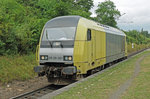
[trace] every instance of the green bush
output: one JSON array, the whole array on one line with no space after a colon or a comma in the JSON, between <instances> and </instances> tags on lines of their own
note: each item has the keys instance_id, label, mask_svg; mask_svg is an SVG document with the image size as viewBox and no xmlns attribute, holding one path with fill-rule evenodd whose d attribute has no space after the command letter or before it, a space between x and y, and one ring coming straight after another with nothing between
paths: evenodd
<instances>
[{"instance_id":1,"label":"green bush","mask_svg":"<svg viewBox=\"0 0 150 99\"><path fill-rule=\"evenodd\" d=\"M40 35L43 27L46 22L52 18L59 16L68 15L80 15L86 17L86 18L90 18L91 12L90 14L89 10L93 5L93 1L91 0L81 0L75 4L74 0L1 0L0 3L0 29L0 55L4 55L17 54L17 53L22 54L27 54L31 52L34 52L39 41Z\"/></svg>"},{"instance_id":2,"label":"green bush","mask_svg":"<svg viewBox=\"0 0 150 99\"><path fill-rule=\"evenodd\" d=\"M20 56L22 55L6 56L1 56L0 59L1 60L0 63L0 82L3 83L7 83L12 81L13 80L24 80L35 77L36 73L33 71L33 67L36 65L35 56L34 54L29 54L31 55L26 55Z\"/></svg>"}]
</instances>

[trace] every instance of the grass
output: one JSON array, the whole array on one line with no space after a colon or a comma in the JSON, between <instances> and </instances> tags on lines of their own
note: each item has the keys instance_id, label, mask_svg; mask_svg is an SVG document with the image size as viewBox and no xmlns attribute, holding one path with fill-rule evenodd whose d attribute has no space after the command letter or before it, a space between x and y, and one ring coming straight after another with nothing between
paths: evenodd
<instances>
[{"instance_id":1,"label":"grass","mask_svg":"<svg viewBox=\"0 0 150 99\"><path fill-rule=\"evenodd\" d=\"M122 95L122 99L150 99L150 60L149 62L150 58L150 54L144 58L140 65L141 70L139 74L135 79L130 88Z\"/></svg>"},{"instance_id":2,"label":"grass","mask_svg":"<svg viewBox=\"0 0 150 99\"><path fill-rule=\"evenodd\" d=\"M29 54L31 55L27 55L19 56L21 55L9 56L1 56L0 59L0 83L8 83L14 80L25 80L31 78L32 78L36 75L33 70L33 67L36 65L35 56L34 54Z\"/></svg>"},{"instance_id":3,"label":"grass","mask_svg":"<svg viewBox=\"0 0 150 99\"><path fill-rule=\"evenodd\" d=\"M140 57L145 54L150 53L150 52L146 51L126 61L119 64L115 67L114 67L103 73L93 78L89 79L89 80L76 85L76 86L65 92L53 98L54 99L108 99L112 93L118 89L121 84L122 84L131 77L134 71L135 65L136 60ZM150 87L146 89L150 89ZM148 95L147 93L144 94ZM144 90L143 92L145 92ZM132 93L131 94L132 96ZM130 96L129 97L130 99Z\"/></svg>"}]
</instances>

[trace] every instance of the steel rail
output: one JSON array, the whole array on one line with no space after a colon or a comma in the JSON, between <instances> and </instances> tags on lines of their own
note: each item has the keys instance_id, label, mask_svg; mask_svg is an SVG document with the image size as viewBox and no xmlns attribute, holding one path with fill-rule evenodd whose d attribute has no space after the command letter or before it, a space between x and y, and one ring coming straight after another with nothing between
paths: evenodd
<instances>
[{"instance_id":1,"label":"steel rail","mask_svg":"<svg viewBox=\"0 0 150 99\"><path fill-rule=\"evenodd\" d=\"M19 95L11 98L9 99L37 99L37 98L42 96L48 93L50 93L63 87L65 86L63 85L55 85L51 84L51 85L46 86L32 91L25 93Z\"/></svg>"}]
</instances>

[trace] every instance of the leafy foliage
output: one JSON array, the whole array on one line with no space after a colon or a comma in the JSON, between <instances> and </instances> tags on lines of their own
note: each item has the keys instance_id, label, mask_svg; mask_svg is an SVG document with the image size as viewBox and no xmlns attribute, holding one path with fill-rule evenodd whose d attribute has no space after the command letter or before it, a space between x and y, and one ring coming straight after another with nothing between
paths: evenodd
<instances>
[{"instance_id":1,"label":"leafy foliage","mask_svg":"<svg viewBox=\"0 0 150 99\"><path fill-rule=\"evenodd\" d=\"M58 16L71 15L79 15L89 19L97 20L97 21L111 26L116 27L116 23L115 19L119 17L120 13L116 8L114 4L114 3L109 0L105 1L98 5L98 9L96 10L97 16L96 18L92 18L90 17L91 13L89 10L93 7L93 0L0 0L0 30L0 55L15 54L19 53L22 54L27 54L31 52L35 51L37 45L39 41L40 35L43 27L46 22L51 19ZM142 31L139 33L138 31L132 30L134 31L130 31L126 32L127 36L127 40L128 42L132 42L138 44L146 44L150 42L149 36L150 38L150 36L147 31Z\"/></svg>"},{"instance_id":2,"label":"leafy foliage","mask_svg":"<svg viewBox=\"0 0 150 99\"><path fill-rule=\"evenodd\" d=\"M116 26L117 24L116 19L120 17L121 16L120 11L117 10L115 5L112 1L108 0L105 0L107 1L100 3L98 6L98 10L97 8L96 13L97 15L96 20L101 23L107 25L114 27L118 27Z\"/></svg>"},{"instance_id":3,"label":"leafy foliage","mask_svg":"<svg viewBox=\"0 0 150 99\"><path fill-rule=\"evenodd\" d=\"M127 42L129 43L142 44L149 44L150 42L150 37L149 39L150 35L150 34L145 35L143 32L140 32L136 30L131 30L133 31L125 31L125 32L127 36Z\"/></svg>"},{"instance_id":4,"label":"leafy foliage","mask_svg":"<svg viewBox=\"0 0 150 99\"><path fill-rule=\"evenodd\" d=\"M18 54L16 53L24 54L31 53L29 52L35 51L36 45L37 45L39 40L40 34L45 23L46 22L51 19L58 16L71 15L79 15L88 18L90 18L91 13L89 11L93 5L93 1L91 0L79 0L75 3L74 0L1 0L0 3L0 29L0 55L11 54Z\"/></svg>"},{"instance_id":5,"label":"leafy foliage","mask_svg":"<svg viewBox=\"0 0 150 99\"><path fill-rule=\"evenodd\" d=\"M93 0L78 0L76 4L85 11L89 12L88 11L92 8L91 7L95 6L93 4Z\"/></svg>"}]
</instances>

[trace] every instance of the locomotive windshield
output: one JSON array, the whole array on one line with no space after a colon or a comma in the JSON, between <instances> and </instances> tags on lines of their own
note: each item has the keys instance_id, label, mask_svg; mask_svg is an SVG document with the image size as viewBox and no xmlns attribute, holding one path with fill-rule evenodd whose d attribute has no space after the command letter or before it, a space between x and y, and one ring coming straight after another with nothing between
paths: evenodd
<instances>
[{"instance_id":1,"label":"locomotive windshield","mask_svg":"<svg viewBox=\"0 0 150 99\"><path fill-rule=\"evenodd\" d=\"M58 27L60 28L49 28L45 29L45 33L46 37L49 41L59 41L70 40L74 40L75 33L75 29L77 28L73 27L60 27L62 28Z\"/></svg>"},{"instance_id":2,"label":"locomotive windshield","mask_svg":"<svg viewBox=\"0 0 150 99\"><path fill-rule=\"evenodd\" d=\"M39 47L44 48L50 48L48 47L55 48L53 47L62 48L73 48L74 44L75 35L76 27L60 27L56 28L45 28L42 38L41 42L41 46Z\"/></svg>"}]
</instances>

